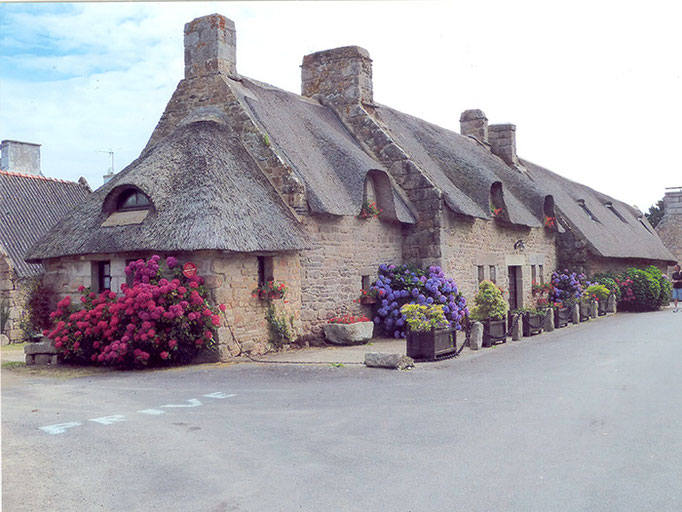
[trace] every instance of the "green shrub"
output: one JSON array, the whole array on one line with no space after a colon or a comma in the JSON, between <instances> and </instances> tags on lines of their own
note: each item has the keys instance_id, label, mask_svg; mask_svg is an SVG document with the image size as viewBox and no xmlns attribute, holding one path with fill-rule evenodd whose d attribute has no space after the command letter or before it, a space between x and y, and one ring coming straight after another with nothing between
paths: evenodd
<instances>
[{"instance_id":1,"label":"green shrub","mask_svg":"<svg viewBox=\"0 0 682 512\"><path fill-rule=\"evenodd\" d=\"M668 305L670 302L672 294L672 285L666 275L664 275L658 267L651 265L645 269L645 272L649 273L652 277L656 278L659 283L660 287L660 293L658 301L658 306L661 307Z\"/></svg>"},{"instance_id":2,"label":"green shrub","mask_svg":"<svg viewBox=\"0 0 682 512\"><path fill-rule=\"evenodd\" d=\"M508 305L504 298L500 289L495 284L490 281L482 281L479 286L479 290L474 299L475 306L470 314L473 320L483 320L488 318L493 319L502 319L508 311Z\"/></svg>"},{"instance_id":3,"label":"green shrub","mask_svg":"<svg viewBox=\"0 0 682 512\"><path fill-rule=\"evenodd\" d=\"M591 281L602 285L609 289L615 296L617 301L621 301L622 293L620 287L615 280L619 277L617 275L610 272L606 272L604 273L599 273L594 275Z\"/></svg>"},{"instance_id":4,"label":"green shrub","mask_svg":"<svg viewBox=\"0 0 682 512\"><path fill-rule=\"evenodd\" d=\"M445 328L449 327L449 323L444 314L443 305L435 305L427 306L416 304L406 304L399 310L404 316L410 330L416 332L427 332L432 330Z\"/></svg>"},{"instance_id":5,"label":"green shrub","mask_svg":"<svg viewBox=\"0 0 682 512\"><path fill-rule=\"evenodd\" d=\"M661 286L658 277L645 270L633 268L628 268L625 273L621 282L630 280L629 288L632 292L631 298L619 305L622 309L632 311L652 311L660 308Z\"/></svg>"},{"instance_id":6,"label":"green shrub","mask_svg":"<svg viewBox=\"0 0 682 512\"><path fill-rule=\"evenodd\" d=\"M585 289L584 293L589 297L594 297L600 301L606 301L612 292L605 286L601 284L594 284Z\"/></svg>"}]
</instances>

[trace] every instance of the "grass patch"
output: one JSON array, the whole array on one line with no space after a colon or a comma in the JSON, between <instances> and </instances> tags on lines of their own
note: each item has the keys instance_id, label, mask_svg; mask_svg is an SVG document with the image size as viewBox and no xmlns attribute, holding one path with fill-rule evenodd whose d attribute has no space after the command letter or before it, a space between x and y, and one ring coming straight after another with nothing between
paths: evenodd
<instances>
[{"instance_id":1,"label":"grass patch","mask_svg":"<svg viewBox=\"0 0 682 512\"><path fill-rule=\"evenodd\" d=\"M17 361L8 361L6 362L2 362L1 367L4 369L12 369L14 368L26 366L25 362Z\"/></svg>"},{"instance_id":2,"label":"grass patch","mask_svg":"<svg viewBox=\"0 0 682 512\"><path fill-rule=\"evenodd\" d=\"M28 344L26 343L18 343L14 344L4 345L0 346L0 352L4 353L5 352L10 352L19 351L23 352L24 347Z\"/></svg>"}]
</instances>

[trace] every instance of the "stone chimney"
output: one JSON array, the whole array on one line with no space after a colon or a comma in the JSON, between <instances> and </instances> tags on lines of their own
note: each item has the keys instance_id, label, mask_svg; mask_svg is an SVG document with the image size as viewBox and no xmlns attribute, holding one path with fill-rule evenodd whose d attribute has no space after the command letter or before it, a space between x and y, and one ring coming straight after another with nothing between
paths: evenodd
<instances>
[{"instance_id":1,"label":"stone chimney","mask_svg":"<svg viewBox=\"0 0 682 512\"><path fill-rule=\"evenodd\" d=\"M366 103L373 104L372 68L370 56L366 50L357 46L349 46L318 52L304 56L302 67L302 95L309 97L320 95L324 101L334 106L343 106Z\"/></svg>"},{"instance_id":2,"label":"stone chimney","mask_svg":"<svg viewBox=\"0 0 682 512\"><path fill-rule=\"evenodd\" d=\"M664 215L682 215L682 187L671 187L666 190L664 197Z\"/></svg>"},{"instance_id":3,"label":"stone chimney","mask_svg":"<svg viewBox=\"0 0 682 512\"><path fill-rule=\"evenodd\" d=\"M483 143L488 143L488 120L484 112L478 109L471 109L463 112L460 117L460 135L472 137Z\"/></svg>"},{"instance_id":4,"label":"stone chimney","mask_svg":"<svg viewBox=\"0 0 682 512\"><path fill-rule=\"evenodd\" d=\"M497 124L488 126L488 135L492 153L503 159L509 166L518 166L518 160L516 150L515 125L511 124Z\"/></svg>"},{"instance_id":5,"label":"stone chimney","mask_svg":"<svg viewBox=\"0 0 682 512\"><path fill-rule=\"evenodd\" d=\"M42 176L40 154L40 144L29 143L11 140L3 140L0 144L0 170L5 171Z\"/></svg>"},{"instance_id":6,"label":"stone chimney","mask_svg":"<svg viewBox=\"0 0 682 512\"><path fill-rule=\"evenodd\" d=\"M221 72L234 77L238 76L236 69L236 34L234 22L219 14L214 14L198 18L186 24L184 30L185 64L185 78L193 78Z\"/></svg>"}]
</instances>

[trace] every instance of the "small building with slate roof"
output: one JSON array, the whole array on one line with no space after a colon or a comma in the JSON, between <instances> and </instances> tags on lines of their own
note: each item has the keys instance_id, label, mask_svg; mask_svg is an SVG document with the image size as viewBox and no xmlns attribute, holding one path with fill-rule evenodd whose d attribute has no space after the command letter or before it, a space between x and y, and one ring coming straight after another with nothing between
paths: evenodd
<instances>
[{"instance_id":1,"label":"small building with slate roof","mask_svg":"<svg viewBox=\"0 0 682 512\"><path fill-rule=\"evenodd\" d=\"M242 351L259 352L269 348L265 306L250 292L267 278L285 282L290 291L286 301L278 301L278 312L293 319L297 335L318 335L327 319L346 312L372 314L371 308L354 302L375 278L381 263L414 263L421 266L439 265L456 280L470 301L482 279L491 279L508 290L512 308L530 304L532 283L549 279L551 271L567 261L559 248L570 243L585 248L570 263L584 267L639 261L663 265L672 257L632 208L517 157L514 125L490 125L480 109L463 112L459 134L374 102L371 60L367 51L354 45L306 55L302 67L302 95L294 94L240 75L237 71L235 26L229 19L216 14L194 20L185 26L185 72L140 157L90 197L28 251L27 261L44 263L48 278L66 295L81 285L119 290L127 260L158 254L197 264L215 301L226 304L231 329L219 329L220 358L225 359ZM597 222L585 217L580 201L603 214L602 208L615 208L624 220L612 213ZM382 211L379 217L361 217L363 206L374 201Z\"/></svg>"},{"instance_id":2,"label":"small building with slate roof","mask_svg":"<svg viewBox=\"0 0 682 512\"><path fill-rule=\"evenodd\" d=\"M39 263L27 263L24 259L27 249L51 228L76 205L85 199L91 190L83 178L78 183L43 177L38 166L37 171L30 174L0 170L0 300L8 306L8 318L4 325L3 333L10 342L20 342L24 335L19 326L25 296L35 280L40 278L44 271L43 266ZM3 154L16 144L26 145L13 141L2 141ZM8 164L6 169L13 169L12 161L7 156L2 162Z\"/></svg>"}]
</instances>

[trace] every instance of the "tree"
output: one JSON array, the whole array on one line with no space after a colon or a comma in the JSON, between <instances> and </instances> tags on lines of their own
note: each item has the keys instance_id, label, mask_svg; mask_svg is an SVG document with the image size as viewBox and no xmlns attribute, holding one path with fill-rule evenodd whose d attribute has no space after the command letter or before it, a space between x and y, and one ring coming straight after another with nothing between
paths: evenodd
<instances>
[{"instance_id":1,"label":"tree","mask_svg":"<svg viewBox=\"0 0 682 512\"><path fill-rule=\"evenodd\" d=\"M662 199L650 207L648 212L645 215L650 224L655 228L658 224L662 218L664 214L664 200Z\"/></svg>"}]
</instances>

